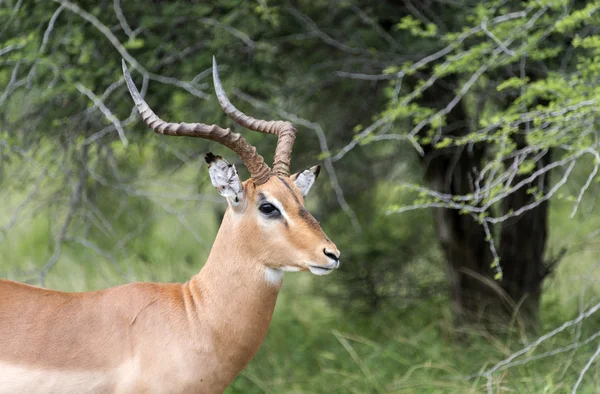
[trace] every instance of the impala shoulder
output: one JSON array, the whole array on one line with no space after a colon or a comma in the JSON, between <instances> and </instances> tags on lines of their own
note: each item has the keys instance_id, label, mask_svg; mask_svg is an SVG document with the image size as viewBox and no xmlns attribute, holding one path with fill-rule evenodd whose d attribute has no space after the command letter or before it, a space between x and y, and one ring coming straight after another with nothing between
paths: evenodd
<instances>
[{"instance_id":1,"label":"impala shoulder","mask_svg":"<svg viewBox=\"0 0 600 394\"><path fill-rule=\"evenodd\" d=\"M127 320L128 325L139 323L139 319L147 313L153 313L153 316L168 317L169 314L173 314L180 313L184 308L183 294L181 288L181 284L138 282L137 282L113 288L110 288L102 292L102 301L103 307L109 308L113 308L118 305L117 313Z\"/></svg>"}]
</instances>

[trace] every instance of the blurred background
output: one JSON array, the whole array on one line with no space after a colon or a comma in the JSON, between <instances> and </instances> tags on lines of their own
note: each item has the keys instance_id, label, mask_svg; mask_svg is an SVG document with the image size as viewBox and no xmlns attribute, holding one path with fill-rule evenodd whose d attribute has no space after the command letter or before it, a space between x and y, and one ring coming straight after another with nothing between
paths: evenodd
<instances>
[{"instance_id":1,"label":"blurred background","mask_svg":"<svg viewBox=\"0 0 600 394\"><path fill-rule=\"evenodd\" d=\"M258 355L235 381L227 393L428 393L505 392L534 393L599 392L600 370L595 358L600 354L599 271L600 212L596 209L599 187L598 121L600 38L600 1L548 0L529 1L387 0L293 1L265 0L173 1L66 1L6 0L0 3L0 277L67 291L86 291L137 281L185 281L201 270L227 205L210 184L203 155L210 150L235 162L244 179L248 174L233 152L205 140L157 136L143 125L124 84L120 60L124 58L149 105L165 120L210 123L233 128L218 106L211 80L212 55L216 55L223 84L233 104L257 118L291 120L298 130L291 167L294 172L319 163L324 168L306 204L342 252L343 268L324 278L303 273L286 275L269 334ZM238 128L270 163L277 139Z\"/></svg>"}]
</instances>

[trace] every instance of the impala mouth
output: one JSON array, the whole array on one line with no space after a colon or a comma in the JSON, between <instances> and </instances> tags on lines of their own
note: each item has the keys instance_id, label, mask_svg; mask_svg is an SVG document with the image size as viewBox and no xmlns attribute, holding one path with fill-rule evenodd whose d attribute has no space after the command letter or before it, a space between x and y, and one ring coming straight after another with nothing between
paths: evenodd
<instances>
[{"instance_id":1,"label":"impala mouth","mask_svg":"<svg viewBox=\"0 0 600 394\"><path fill-rule=\"evenodd\" d=\"M338 267L338 263L334 263L327 266L325 266L309 265L308 267L311 273L317 275L325 275L330 274L333 270L334 269Z\"/></svg>"}]
</instances>

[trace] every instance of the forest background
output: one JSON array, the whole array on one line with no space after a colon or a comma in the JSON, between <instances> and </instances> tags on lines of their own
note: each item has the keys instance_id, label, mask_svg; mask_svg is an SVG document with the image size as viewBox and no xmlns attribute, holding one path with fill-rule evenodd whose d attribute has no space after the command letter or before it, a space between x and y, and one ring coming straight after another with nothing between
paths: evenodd
<instances>
[{"instance_id":1,"label":"forest background","mask_svg":"<svg viewBox=\"0 0 600 394\"><path fill-rule=\"evenodd\" d=\"M85 291L136 281L185 281L203 266L226 205L210 184L202 155L209 150L235 161L232 153L212 142L157 136L143 126L124 85L120 60L124 59L151 107L164 119L233 126L218 107L211 81L212 55L217 57L224 86L235 106L259 118L291 120L299 129L291 168L296 171L320 162L324 170L307 205L342 252L343 268L329 277L287 274L268 336L258 355L234 382L228 393L378 393L445 392L593 393L600 385L599 247L600 240L598 127L600 91L600 1L552 0L524 1L393 0L287 1L127 1L5 0L0 3L0 277L68 291ZM245 131L246 138L265 156L274 151L275 139Z\"/></svg>"}]
</instances>

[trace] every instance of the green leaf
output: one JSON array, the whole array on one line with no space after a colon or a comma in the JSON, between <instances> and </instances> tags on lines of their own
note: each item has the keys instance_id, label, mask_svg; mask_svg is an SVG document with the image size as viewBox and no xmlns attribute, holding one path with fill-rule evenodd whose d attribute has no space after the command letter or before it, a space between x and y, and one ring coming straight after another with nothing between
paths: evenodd
<instances>
[{"instance_id":1,"label":"green leaf","mask_svg":"<svg viewBox=\"0 0 600 394\"><path fill-rule=\"evenodd\" d=\"M144 39L140 38L133 38L124 43L124 47L127 49L139 49L144 47L144 43L145 43Z\"/></svg>"},{"instance_id":2,"label":"green leaf","mask_svg":"<svg viewBox=\"0 0 600 394\"><path fill-rule=\"evenodd\" d=\"M508 89L515 89L519 88L523 86L529 81L529 77L521 78L517 77L513 77L506 80L497 86L496 90L499 92Z\"/></svg>"},{"instance_id":3,"label":"green leaf","mask_svg":"<svg viewBox=\"0 0 600 394\"><path fill-rule=\"evenodd\" d=\"M437 149L439 149L451 146L453 142L453 140L452 139L448 137L445 137L435 145L436 150Z\"/></svg>"}]
</instances>

